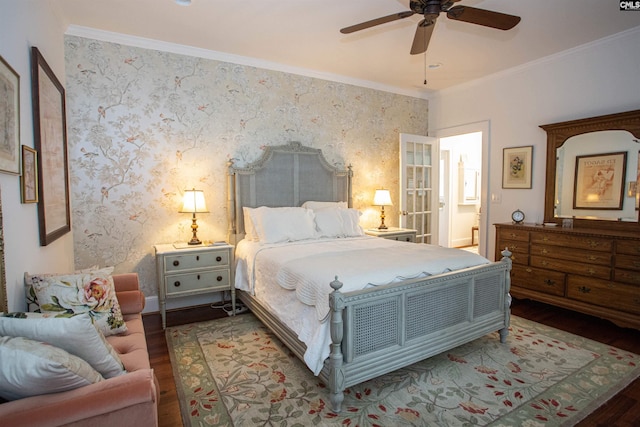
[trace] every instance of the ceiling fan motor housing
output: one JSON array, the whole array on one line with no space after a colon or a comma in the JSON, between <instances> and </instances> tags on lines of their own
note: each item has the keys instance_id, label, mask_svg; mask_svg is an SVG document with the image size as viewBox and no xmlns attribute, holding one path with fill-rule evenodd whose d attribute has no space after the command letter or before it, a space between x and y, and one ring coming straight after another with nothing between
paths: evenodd
<instances>
[{"instance_id":1,"label":"ceiling fan motor housing","mask_svg":"<svg viewBox=\"0 0 640 427\"><path fill-rule=\"evenodd\" d=\"M412 0L410 3L410 9L414 12L418 14L424 15L425 20L430 21L435 20L439 15L442 10L442 4L441 0L417 0L419 1Z\"/></svg>"}]
</instances>

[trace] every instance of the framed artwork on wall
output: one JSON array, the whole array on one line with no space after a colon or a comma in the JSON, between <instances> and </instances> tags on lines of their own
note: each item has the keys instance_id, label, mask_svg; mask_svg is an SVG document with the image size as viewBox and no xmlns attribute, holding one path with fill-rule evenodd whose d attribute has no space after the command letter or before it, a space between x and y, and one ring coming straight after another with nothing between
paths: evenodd
<instances>
[{"instance_id":1,"label":"framed artwork on wall","mask_svg":"<svg viewBox=\"0 0 640 427\"><path fill-rule=\"evenodd\" d=\"M525 146L521 147L503 148L503 173L502 188L509 189L528 189L532 188L532 156L533 146Z\"/></svg>"},{"instance_id":2,"label":"framed artwork on wall","mask_svg":"<svg viewBox=\"0 0 640 427\"><path fill-rule=\"evenodd\" d=\"M65 90L37 48L32 46L32 87L35 148L39 155L37 173L39 195L38 212L40 235L40 246L46 246L71 230L69 201L66 121L65 104Z\"/></svg>"},{"instance_id":3,"label":"framed artwork on wall","mask_svg":"<svg viewBox=\"0 0 640 427\"><path fill-rule=\"evenodd\" d=\"M20 170L19 158L20 136L20 89L19 76L11 66L0 56L0 129L3 129L0 133L0 172L15 174L19 174Z\"/></svg>"},{"instance_id":4,"label":"framed artwork on wall","mask_svg":"<svg viewBox=\"0 0 640 427\"><path fill-rule=\"evenodd\" d=\"M21 187L21 193L22 203L38 203L37 160L37 152L33 149L24 145L22 147L22 164Z\"/></svg>"},{"instance_id":5,"label":"framed artwork on wall","mask_svg":"<svg viewBox=\"0 0 640 427\"><path fill-rule=\"evenodd\" d=\"M576 156L573 209L597 209L622 210L626 172L626 162L627 152L618 152L602 154Z\"/></svg>"}]
</instances>

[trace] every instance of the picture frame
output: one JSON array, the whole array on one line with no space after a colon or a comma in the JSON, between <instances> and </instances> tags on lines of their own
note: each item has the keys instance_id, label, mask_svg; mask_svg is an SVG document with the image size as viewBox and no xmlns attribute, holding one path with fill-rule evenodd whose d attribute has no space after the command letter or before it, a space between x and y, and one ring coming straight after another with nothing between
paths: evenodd
<instances>
[{"instance_id":1,"label":"picture frame","mask_svg":"<svg viewBox=\"0 0 640 427\"><path fill-rule=\"evenodd\" d=\"M20 145L20 78L17 72L0 56L0 129L4 129L0 134L0 172L12 174L16 175L20 173L19 149Z\"/></svg>"},{"instance_id":2,"label":"picture frame","mask_svg":"<svg viewBox=\"0 0 640 427\"><path fill-rule=\"evenodd\" d=\"M507 189L528 189L532 188L532 164L533 146L523 146L519 147L503 148L503 173L502 188Z\"/></svg>"},{"instance_id":3,"label":"picture frame","mask_svg":"<svg viewBox=\"0 0 640 427\"><path fill-rule=\"evenodd\" d=\"M22 144L22 174L20 178L21 188L21 199L22 203L38 203L37 158L37 154L36 150Z\"/></svg>"},{"instance_id":4,"label":"picture frame","mask_svg":"<svg viewBox=\"0 0 640 427\"><path fill-rule=\"evenodd\" d=\"M626 176L626 164L627 152L616 152L576 156L573 209L602 210L622 210L623 206L624 191Z\"/></svg>"},{"instance_id":5,"label":"picture frame","mask_svg":"<svg viewBox=\"0 0 640 427\"><path fill-rule=\"evenodd\" d=\"M65 90L36 46L31 48L32 59L31 64L35 148L38 154L37 171L37 178L39 194L38 211L40 239L40 245L45 247L71 230L70 215L69 192L65 98Z\"/></svg>"}]
</instances>

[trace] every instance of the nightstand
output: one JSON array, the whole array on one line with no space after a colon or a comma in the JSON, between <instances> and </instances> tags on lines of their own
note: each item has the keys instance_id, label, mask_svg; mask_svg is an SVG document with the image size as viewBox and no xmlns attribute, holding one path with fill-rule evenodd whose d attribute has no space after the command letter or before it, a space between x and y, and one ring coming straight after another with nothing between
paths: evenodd
<instances>
[{"instance_id":1,"label":"nightstand","mask_svg":"<svg viewBox=\"0 0 640 427\"><path fill-rule=\"evenodd\" d=\"M416 236L417 231L413 229L409 229L390 227L385 230L380 230L376 228L372 229L366 229L364 233L371 236L394 240L410 242L415 242Z\"/></svg>"},{"instance_id":2,"label":"nightstand","mask_svg":"<svg viewBox=\"0 0 640 427\"><path fill-rule=\"evenodd\" d=\"M159 299L163 330L166 326L166 299L229 290L231 294L232 306L232 313L235 314L235 289L233 281L233 246L225 243L220 245L183 247L177 248L172 244L160 244L154 246L156 256L157 276L159 291Z\"/></svg>"}]
</instances>

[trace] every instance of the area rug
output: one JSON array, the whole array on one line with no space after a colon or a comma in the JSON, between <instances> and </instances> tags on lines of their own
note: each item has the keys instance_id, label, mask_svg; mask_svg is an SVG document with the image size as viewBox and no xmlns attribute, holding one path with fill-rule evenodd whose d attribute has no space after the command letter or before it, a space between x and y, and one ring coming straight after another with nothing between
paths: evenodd
<instances>
[{"instance_id":1,"label":"area rug","mask_svg":"<svg viewBox=\"0 0 640 427\"><path fill-rule=\"evenodd\" d=\"M250 313L222 319L168 328L166 334L184 426L485 426L545 426L574 425L640 375L640 356L514 316L507 343L501 345L497 332L408 367L347 389L341 414L333 413L329 408L328 389Z\"/></svg>"}]
</instances>

